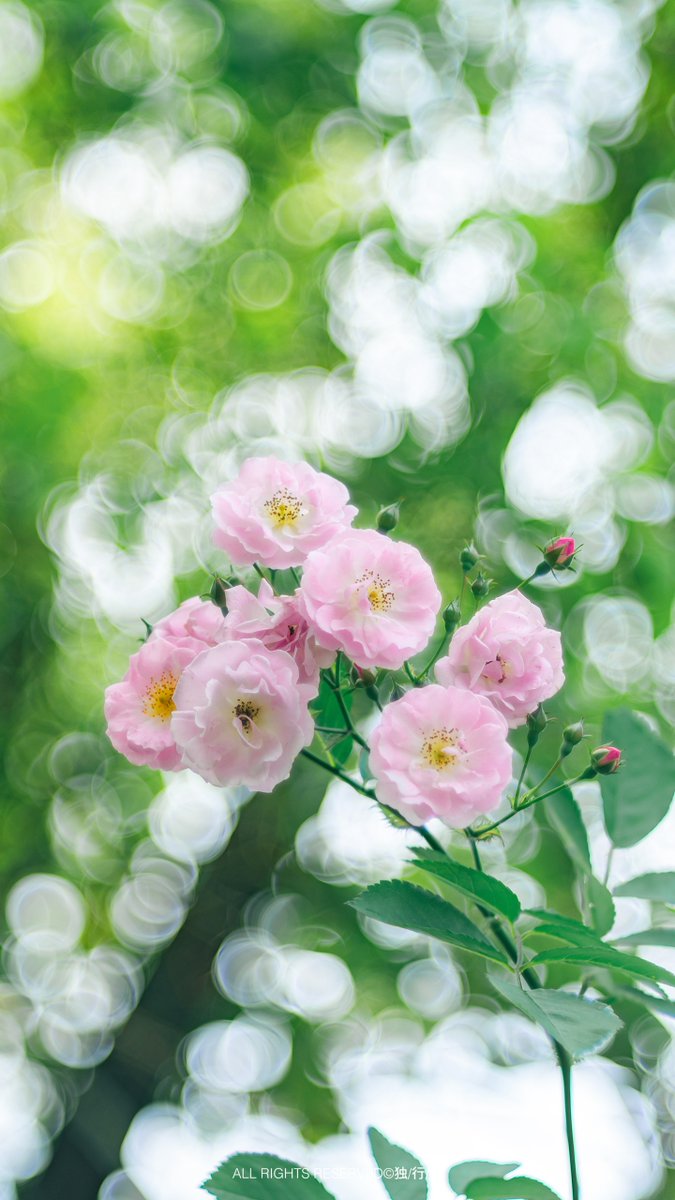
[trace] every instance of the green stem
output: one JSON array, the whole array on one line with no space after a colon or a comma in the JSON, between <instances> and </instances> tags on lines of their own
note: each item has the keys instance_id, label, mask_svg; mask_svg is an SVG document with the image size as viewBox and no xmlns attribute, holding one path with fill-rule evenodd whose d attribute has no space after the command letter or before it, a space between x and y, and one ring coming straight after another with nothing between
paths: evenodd
<instances>
[{"instance_id":1,"label":"green stem","mask_svg":"<svg viewBox=\"0 0 675 1200\"><path fill-rule=\"evenodd\" d=\"M425 680L432 667L440 656L446 644L447 638L447 632L444 631L438 646L426 665L418 675L418 679Z\"/></svg>"},{"instance_id":2,"label":"green stem","mask_svg":"<svg viewBox=\"0 0 675 1200\"><path fill-rule=\"evenodd\" d=\"M518 781L514 801L514 807L517 805L528 766L529 764L533 749L533 745L529 744L524 758L522 767Z\"/></svg>"},{"instance_id":3,"label":"green stem","mask_svg":"<svg viewBox=\"0 0 675 1200\"><path fill-rule=\"evenodd\" d=\"M572 1095L571 1060L566 1050L558 1044L554 1042L562 1076L565 1116L565 1124L568 1153L572 1200L579 1200L580 1194L574 1134Z\"/></svg>"},{"instance_id":4,"label":"green stem","mask_svg":"<svg viewBox=\"0 0 675 1200\"><path fill-rule=\"evenodd\" d=\"M362 748L367 750L369 748L367 742L358 732L355 728L341 690L340 679L340 674L341 654L338 652L335 665L335 676L334 680L329 672L326 677L339 705L346 729L352 737Z\"/></svg>"},{"instance_id":5,"label":"green stem","mask_svg":"<svg viewBox=\"0 0 675 1200\"><path fill-rule=\"evenodd\" d=\"M571 1078L571 1059L564 1047L554 1039L551 1039L562 1075L566 1133L571 1184L572 1200L580 1200L580 1195L574 1135ZM491 924L493 931L513 963L518 966L518 953L510 937L503 929L497 916L492 916ZM532 968L522 967L521 974L531 988L535 990L541 986L538 976ZM469 839L476 869L483 870L478 847L470 834ZM484 909L479 905L481 912L485 913Z\"/></svg>"},{"instance_id":6,"label":"green stem","mask_svg":"<svg viewBox=\"0 0 675 1200\"><path fill-rule=\"evenodd\" d=\"M525 801L497 821L487 826L484 826L477 830L470 829L467 831L472 838L481 838L491 833L513 817L525 811L532 806L566 788L579 782L587 776L583 775L571 780L566 780L548 791Z\"/></svg>"},{"instance_id":7,"label":"green stem","mask_svg":"<svg viewBox=\"0 0 675 1200\"><path fill-rule=\"evenodd\" d=\"M361 794L366 796L372 800L375 799L373 792L368 789L354 780L344 772L338 766L327 762L307 749L302 749L301 754L307 759L343 781Z\"/></svg>"},{"instance_id":8,"label":"green stem","mask_svg":"<svg viewBox=\"0 0 675 1200\"><path fill-rule=\"evenodd\" d=\"M264 572L258 563L253 563L253 568L260 578L265 581L270 582Z\"/></svg>"},{"instance_id":9,"label":"green stem","mask_svg":"<svg viewBox=\"0 0 675 1200\"><path fill-rule=\"evenodd\" d=\"M420 686L420 680L412 670L412 669L407 661L404 664L404 670L410 680L414 686Z\"/></svg>"}]
</instances>

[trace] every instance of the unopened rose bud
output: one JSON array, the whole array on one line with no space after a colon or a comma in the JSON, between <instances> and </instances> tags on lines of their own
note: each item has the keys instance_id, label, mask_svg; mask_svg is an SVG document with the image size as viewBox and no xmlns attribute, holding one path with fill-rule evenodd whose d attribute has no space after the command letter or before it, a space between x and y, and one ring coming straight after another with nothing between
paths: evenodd
<instances>
[{"instance_id":1,"label":"unopened rose bud","mask_svg":"<svg viewBox=\"0 0 675 1200\"><path fill-rule=\"evenodd\" d=\"M529 747L534 747L539 739L540 735L545 731L548 719L541 704L531 713L526 717L527 731L527 741Z\"/></svg>"},{"instance_id":2,"label":"unopened rose bud","mask_svg":"<svg viewBox=\"0 0 675 1200\"><path fill-rule=\"evenodd\" d=\"M376 682L376 673L368 669L361 668L354 664L351 669L350 674L350 680L353 686L362 687L366 689L373 687Z\"/></svg>"},{"instance_id":3,"label":"unopened rose bud","mask_svg":"<svg viewBox=\"0 0 675 1200\"><path fill-rule=\"evenodd\" d=\"M481 556L474 545L471 543L460 552L459 559L462 570L467 575L477 564Z\"/></svg>"},{"instance_id":4,"label":"unopened rose bud","mask_svg":"<svg viewBox=\"0 0 675 1200\"><path fill-rule=\"evenodd\" d=\"M451 636L459 624L461 619L461 614L458 602L454 601L446 606L442 615L446 632Z\"/></svg>"},{"instance_id":5,"label":"unopened rose bud","mask_svg":"<svg viewBox=\"0 0 675 1200\"><path fill-rule=\"evenodd\" d=\"M571 753L575 746L579 744L582 740L584 735L583 722L579 721L566 727L563 731L563 737L561 749L561 757L565 757Z\"/></svg>"},{"instance_id":6,"label":"unopened rose bud","mask_svg":"<svg viewBox=\"0 0 675 1200\"><path fill-rule=\"evenodd\" d=\"M381 508L376 519L376 529L381 532L388 533L394 530L398 524L400 517L400 503L396 503Z\"/></svg>"},{"instance_id":7,"label":"unopened rose bud","mask_svg":"<svg viewBox=\"0 0 675 1200\"><path fill-rule=\"evenodd\" d=\"M477 598L484 598L489 592L493 581L486 577L480 572L471 584L471 588L473 595Z\"/></svg>"},{"instance_id":8,"label":"unopened rose bud","mask_svg":"<svg viewBox=\"0 0 675 1200\"><path fill-rule=\"evenodd\" d=\"M591 762L593 767L597 773L605 775L613 774L619 769L622 759L622 751L618 748L610 745L607 745L594 749L591 754Z\"/></svg>"},{"instance_id":9,"label":"unopened rose bud","mask_svg":"<svg viewBox=\"0 0 675 1200\"><path fill-rule=\"evenodd\" d=\"M232 585L229 580L223 579L215 575L214 577L209 594L211 600L221 611L226 616L228 611L227 602L227 592Z\"/></svg>"},{"instance_id":10,"label":"unopened rose bud","mask_svg":"<svg viewBox=\"0 0 675 1200\"><path fill-rule=\"evenodd\" d=\"M570 567L577 550L575 539L573 537L561 536L550 542L545 548L543 552L544 561L551 567L557 569L564 569Z\"/></svg>"}]
</instances>

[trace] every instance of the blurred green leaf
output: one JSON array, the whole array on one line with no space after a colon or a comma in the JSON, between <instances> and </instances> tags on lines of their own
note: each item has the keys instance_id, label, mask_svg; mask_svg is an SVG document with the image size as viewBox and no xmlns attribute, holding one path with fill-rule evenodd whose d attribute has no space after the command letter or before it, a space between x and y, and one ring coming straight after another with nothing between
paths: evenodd
<instances>
[{"instance_id":1,"label":"blurred green leaf","mask_svg":"<svg viewBox=\"0 0 675 1200\"><path fill-rule=\"evenodd\" d=\"M642 719L628 709L616 709L607 713L603 723L603 742L620 747L623 755L621 767L614 775L600 775L605 824L609 836L615 847L626 848L637 843L659 824L669 809L675 789L675 760L667 745Z\"/></svg>"},{"instance_id":2,"label":"blurred green leaf","mask_svg":"<svg viewBox=\"0 0 675 1200\"><path fill-rule=\"evenodd\" d=\"M479 928L460 911L437 895L398 879L375 884L349 903L356 910L366 916L428 936L434 937L489 959L506 964L506 957L484 937Z\"/></svg>"},{"instance_id":3,"label":"blurred green leaf","mask_svg":"<svg viewBox=\"0 0 675 1200\"><path fill-rule=\"evenodd\" d=\"M426 1200L428 1193L426 1172L419 1160L409 1152L397 1145L389 1142L376 1128L370 1126L368 1133L371 1149L376 1162L382 1173L381 1181L391 1200ZM398 1171L404 1172L406 1176L399 1178L395 1177Z\"/></svg>"},{"instance_id":4,"label":"blurred green leaf","mask_svg":"<svg viewBox=\"0 0 675 1200\"><path fill-rule=\"evenodd\" d=\"M542 1028L575 1058L598 1052L607 1046L623 1024L610 1007L598 1002L585 999L567 992L553 989L526 990L506 979L491 977L491 982L504 998Z\"/></svg>"},{"instance_id":5,"label":"blurred green leaf","mask_svg":"<svg viewBox=\"0 0 675 1200\"><path fill-rule=\"evenodd\" d=\"M451 1167L448 1173L448 1182L457 1195L465 1195L465 1189L473 1180L481 1178L502 1178L510 1174L521 1165L517 1162L500 1164L479 1160L469 1160Z\"/></svg>"},{"instance_id":6,"label":"blurred green leaf","mask_svg":"<svg viewBox=\"0 0 675 1200\"><path fill-rule=\"evenodd\" d=\"M619 944L634 945L663 946L675 948L675 928L657 927L627 934L615 939L611 944L615 945Z\"/></svg>"},{"instance_id":7,"label":"blurred green leaf","mask_svg":"<svg viewBox=\"0 0 675 1200\"><path fill-rule=\"evenodd\" d=\"M333 688L322 678L318 697L314 703L315 720L317 725L340 729L344 727L345 723L340 705ZM332 755L342 765L348 761L353 747L353 740L349 735L337 741L330 735L322 735L329 742ZM342 694L347 710L351 709L352 697L348 694Z\"/></svg>"},{"instance_id":8,"label":"blurred green leaf","mask_svg":"<svg viewBox=\"0 0 675 1200\"><path fill-rule=\"evenodd\" d=\"M224 1161L202 1185L203 1189L218 1200L334 1200L334 1198L313 1175L297 1163L267 1154L238 1153ZM274 1178L274 1172L279 1172L279 1178ZM289 1171L293 1175L287 1178Z\"/></svg>"},{"instance_id":9,"label":"blurred green leaf","mask_svg":"<svg viewBox=\"0 0 675 1200\"><path fill-rule=\"evenodd\" d=\"M515 1176L509 1179L493 1179L487 1178L474 1180L469 1186L466 1193L467 1200L560 1200L559 1195L537 1180L522 1176Z\"/></svg>"},{"instance_id":10,"label":"blurred green leaf","mask_svg":"<svg viewBox=\"0 0 675 1200\"><path fill-rule=\"evenodd\" d=\"M415 866L443 880L471 899L508 919L512 923L516 921L521 911L520 901L514 892L498 880L482 872L472 869L450 860L446 855L430 849L415 850Z\"/></svg>"},{"instance_id":11,"label":"blurred green leaf","mask_svg":"<svg viewBox=\"0 0 675 1200\"><path fill-rule=\"evenodd\" d=\"M675 871L670 872L650 873L641 875L623 883L614 889L613 894L617 897L634 897L663 902L675 906Z\"/></svg>"},{"instance_id":12,"label":"blurred green leaf","mask_svg":"<svg viewBox=\"0 0 675 1200\"><path fill-rule=\"evenodd\" d=\"M609 932L614 925L615 917L615 909L611 894L605 885L591 874L584 882L592 926L600 938Z\"/></svg>"},{"instance_id":13,"label":"blurred green leaf","mask_svg":"<svg viewBox=\"0 0 675 1200\"><path fill-rule=\"evenodd\" d=\"M590 852L587 833L578 804L569 788L564 788L554 797L549 798L545 803L546 817L553 828L558 834L572 862L581 872L588 873L592 871Z\"/></svg>"}]
</instances>

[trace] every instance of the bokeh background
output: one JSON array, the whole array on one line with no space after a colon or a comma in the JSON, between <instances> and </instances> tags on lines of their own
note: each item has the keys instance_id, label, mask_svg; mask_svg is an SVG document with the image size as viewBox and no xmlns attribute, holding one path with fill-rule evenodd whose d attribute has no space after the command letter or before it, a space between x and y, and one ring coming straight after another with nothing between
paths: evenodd
<instances>
[{"instance_id":1,"label":"bokeh background","mask_svg":"<svg viewBox=\"0 0 675 1200\"><path fill-rule=\"evenodd\" d=\"M583 545L578 573L540 581L535 596L566 635L568 686L552 709L563 721L583 715L593 733L606 707L630 703L664 731L674 712L675 629L671 623L675 342L674 1L650 0L337 0L0 0L0 363L1 367L0 624L0 880L5 906L0 994L0 1200L197 1200L199 1181L233 1149L265 1149L353 1175L330 1183L343 1200L369 1200L381 1193L367 1166L364 1127L372 1121L427 1162L438 1198L448 1164L468 1157L515 1159L567 1196L559 1084L544 1041L522 1018L500 1011L481 968L424 939L358 920L344 904L359 884L404 870L406 842L359 798L302 766L272 798L218 791L186 773L172 778L128 767L103 737L102 696L151 622L227 567L211 546L207 496L251 452L305 457L346 480L368 524L381 503L403 499L400 535L421 545L450 600L459 589L458 550L473 535L501 587L531 571L543 538L571 530ZM675 1198L675 1100L671 1017L622 1004L626 1028L607 1055L577 1069L577 1116L585 1200ZM486 850L492 868L526 899L574 912L572 868L541 814ZM672 869L673 822L668 819L641 845L613 855L610 884L648 869ZM578 788L600 876L609 854L595 784ZM617 929L645 927L647 901L620 900ZM554 753L559 724L543 739L542 760Z\"/></svg>"}]
</instances>

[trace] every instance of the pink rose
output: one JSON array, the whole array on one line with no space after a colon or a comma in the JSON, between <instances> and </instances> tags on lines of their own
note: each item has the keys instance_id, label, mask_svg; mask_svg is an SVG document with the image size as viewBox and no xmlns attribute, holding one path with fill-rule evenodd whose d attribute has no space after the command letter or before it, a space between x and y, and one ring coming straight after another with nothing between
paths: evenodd
<instances>
[{"instance_id":1,"label":"pink rose","mask_svg":"<svg viewBox=\"0 0 675 1200\"><path fill-rule=\"evenodd\" d=\"M171 718L175 708L174 694L183 671L205 648L205 642L189 637L173 639L155 631L147 642L131 657L127 673L122 681L107 687L105 695L105 712L108 736L114 747L135 765L145 765L163 770L179 770L182 765L171 727Z\"/></svg>"},{"instance_id":2,"label":"pink rose","mask_svg":"<svg viewBox=\"0 0 675 1200\"><path fill-rule=\"evenodd\" d=\"M214 539L236 566L257 563L273 568L285 568L301 565L310 551L322 546L338 531L350 525L358 510L348 503L349 495L343 484L326 474L318 472L306 463L290 463L271 457L254 457L245 461L236 479L220 487L211 498L216 527Z\"/></svg>"},{"instance_id":3,"label":"pink rose","mask_svg":"<svg viewBox=\"0 0 675 1200\"><path fill-rule=\"evenodd\" d=\"M455 633L447 656L438 661L435 669L436 677L441 684L463 687L487 697L506 718L511 728L522 725L528 716L538 705L555 694L564 683L561 638L557 631L547 628L541 610L517 591L512 591L488 603L464 626Z\"/></svg>"},{"instance_id":4,"label":"pink rose","mask_svg":"<svg viewBox=\"0 0 675 1200\"><path fill-rule=\"evenodd\" d=\"M430 568L415 547L369 530L348 530L333 539L326 547L312 552L306 561L300 593L309 621L320 644L332 650L342 649L361 667L400 668L406 659L422 651L432 635L441 599Z\"/></svg>"},{"instance_id":5,"label":"pink rose","mask_svg":"<svg viewBox=\"0 0 675 1200\"><path fill-rule=\"evenodd\" d=\"M192 637L200 640L206 645L214 645L223 640L225 619L219 608L212 601L204 601L197 597L192 597L181 604L178 609L156 623L151 634L151 638L161 635L176 638Z\"/></svg>"},{"instance_id":6,"label":"pink rose","mask_svg":"<svg viewBox=\"0 0 675 1200\"><path fill-rule=\"evenodd\" d=\"M277 596L267 581L261 581L257 598L242 585L228 589L226 598L228 610L224 623L225 639L230 640L258 639L270 650L284 650L293 657L298 668L300 683L310 685L313 697L318 693L320 668L331 666L335 656L334 652L319 646L310 631L306 616L299 602L298 594Z\"/></svg>"},{"instance_id":7,"label":"pink rose","mask_svg":"<svg viewBox=\"0 0 675 1200\"><path fill-rule=\"evenodd\" d=\"M307 705L312 689L300 683L298 669L292 657L284 651L267 649L260 640L226 642L201 653L183 674L175 694L176 709L171 722L172 732L182 753L183 765L189 767L209 782L219 785L243 784L256 791L270 792L289 775L295 756L312 740L314 729Z\"/></svg>"},{"instance_id":8,"label":"pink rose","mask_svg":"<svg viewBox=\"0 0 675 1200\"><path fill-rule=\"evenodd\" d=\"M456 687L442 687L436 684L409 691L400 699L388 705L371 739L370 768L376 780L376 793L379 800L399 812L413 825L420 825L435 816L452 828L465 828L476 817L497 807L512 775L512 752L507 740L508 729L506 721L486 699Z\"/></svg>"}]
</instances>

